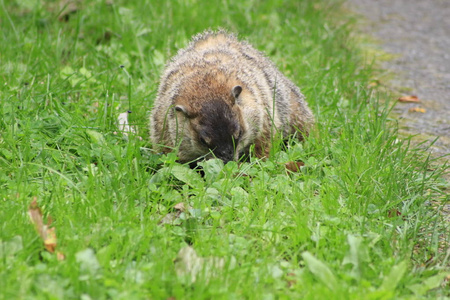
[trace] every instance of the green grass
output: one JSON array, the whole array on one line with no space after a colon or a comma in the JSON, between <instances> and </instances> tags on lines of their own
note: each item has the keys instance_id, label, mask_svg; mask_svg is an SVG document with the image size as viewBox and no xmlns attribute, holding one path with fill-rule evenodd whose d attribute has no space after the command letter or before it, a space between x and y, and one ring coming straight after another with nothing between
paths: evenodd
<instances>
[{"instance_id":1,"label":"green grass","mask_svg":"<svg viewBox=\"0 0 450 300\"><path fill-rule=\"evenodd\" d=\"M433 161L421 150L398 138L389 116L388 96L366 88L374 71L351 38L354 24L352 17L340 11L340 1L209 1L208 5L193 0L161 1L84 1L73 14L65 15L58 1L0 1L0 171L0 299L11 299L389 299L449 296L449 283L442 280L449 274L449 225L438 212L448 199L440 175L448 170L446 166L430 167ZM176 162L174 155L159 156L145 150L150 147L147 120L164 63L188 42L191 35L218 25L237 33L271 57L284 73L300 86L317 118L317 129L303 144L293 142L287 150L275 146L268 160L253 159L241 165L211 160L204 163L205 177ZM46 217L52 217L58 240L57 249L67 257L61 261L46 251L28 216L28 207L34 196ZM200 258L196 261L201 271L193 282L186 276L177 276L177 252L190 244ZM130 121L139 133L124 138L116 126L117 115L131 109ZM283 164L297 160L305 163L300 172L288 173ZM181 213L174 206L183 202L187 210ZM224 265L210 271L218 260Z\"/></svg>"}]
</instances>

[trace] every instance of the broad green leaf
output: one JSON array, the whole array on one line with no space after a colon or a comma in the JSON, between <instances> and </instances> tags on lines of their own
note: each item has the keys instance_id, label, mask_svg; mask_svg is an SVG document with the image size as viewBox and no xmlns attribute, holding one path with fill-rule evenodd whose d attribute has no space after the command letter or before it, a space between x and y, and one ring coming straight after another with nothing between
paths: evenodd
<instances>
[{"instance_id":1,"label":"broad green leaf","mask_svg":"<svg viewBox=\"0 0 450 300\"><path fill-rule=\"evenodd\" d=\"M347 240L350 247L349 251L343 260L343 264L352 264L353 266L352 270L350 274L353 278L357 279L361 279L361 263L369 260L368 249L366 245L362 244L363 240L361 237L357 237L353 235L348 235Z\"/></svg>"},{"instance_id":2,"label":"broad green leaf","mask_svg":"<svg viewBox=\"0 0 450 300\"><path fill-rule=\"evenodd\" d=\"M0 156L2 156L8 160L10 160L14 157L13 156L12 152L5 148L0 148Z\"/></svg>"},{"instance_id":3,"label":"broad green leaf","mask_svg":"<svg viewBox=\"0 0 450 300\"><path fill-rule=\"evenodd\" d=\"M232 197L232 204L233 202L235 206L239 206L244 204L248 202L248 194L243 188L239 187L233 187L230 192Z\"/></svg>"},{"instance_id":4,"label":"broad green leaf","mask_svg":"<svg viewBox=\"0 0 450 300\"><path fill-rule=\"evenodd\" d=\"M106 143L106 141L104 137L101 133L98 132L93 130L87 129L86 132L89 137L93 143L99 144L101 145L105 145Z\"/></svg>"},{"instance_id":5,"label":"broad green leaf","mask_svg":"<svg viewBox=\"0 0 450 300\"><path fill-rule=\"evenodd\" d=\"M92 78L92 73L90 71L83 67L82 66L79 70L80 74L81 74L88 78L88 80L91 76Z\"/></svg>"},{"instance_id":6,"label":"broad green leaf","mask_svg":"<svg viewBox=\"0 0 450 300\"><path fill-rule=\"evenodd\" d=\"M215 188L210 187L206 189L205 198L209 200L210 201L221 201L222 199L222 197L219 191Z\"/></svg>"},{"instance_id":7,"label":"broad green leaf","mask_svg":"<svg viewBox=\"0 0 450 300\"><path fill-rule=\"evenodd\" d=\"M183 182L194 188L197 188L202 189L204 186L204 180L202 179L200 174L186 166L180 165L173 165L171 168L171 173L174 177Z\"/></svg>"},{"instance_id":8,"label":"broad green leaf","mask_svg":"<svg viewBox=\"0 0 450 300\"><path fill-rule=\"evenodd\" d=\"M164 66L165 62L165 58L163 53L155 49L153 59L154 64L158 67L160 67Z\"/></svg>"},{"instance_id":9,"label":"broad green leaf","mask_svg":"<svg viewBox=\"0 0 450 300\"><path fill-rule=\"evenodd\" d=\"M441 284L445 277L450 275L450 273L440 273L440 274L430 277L426 279L421 283L419 284L414 284L407 287L409 289L417 296L421 296L425 294L428 291L435 288L438 288Z\"/></svg>"},{"instance_id":10,"label":"broad green leaf","mask_svg":"<svg viewBox=\"0 0 450 300\"><path fill-rule=\"evenodd\" d=\"M210 159L203 162L198 163L203 169L205 176L205 180L210 184L216 180L224 167L223 161L219 159Z\"/></svg>"},{"instance_id":11,"label":"broad green leaf","mask_svg":"<svg viewBox=\"0 0 450 300\"><path fill-rule=\"evenodd\" d=\"M308 252L302 252L302 256L308 268L316 277L320 281L331 290L336 291L338 286L337 280L335 276L327 265L316 258L312 254Z\"/></svg>"},{"instance_id":12,"label":"broad green leaf","mask_svg":"<svg viewBox=\"0 0 450 300\"><path fill-rule=\"evenodd\" d=\"M65 67L61 69L60 74L60 76L64 79L68 77L73 75L76 72L69 66L65 66Z\"/></svg>"},{"instance_id":13,"label":"broad green leaf","mask_svg":"<svg viewBox=\"0 0 450 300\"><path fill-rule=\"evenodd\" d=\"M394 291L397 286L403 277L407 269L407 265L406 261L402 261L397 265L392 268L391 271L388 276L384 277L383 281L379 289L380 290L385 290L390 291L388 290Z\"/></svg>"},{"instance_id":14,"label":"broad green leaf","mask_svg":"<svg viewBox=\"0 0 450 300\"><path fill-rule=\"evenodd\" d=\"M0 239L0 258L4 259L14 255L15 254L23 249L23 246L22 237L18 235L14 236L11 240L7 241L1 241Z\"/></svg>"},{"instance_id":15,"label":"broad green leaf","mask_svg":"<svg viewBox=\"0 0 450 300\"><path fill-rule=\"evenodd\" d=\"M76 261L80 264L80 269L90 274L94 274L100 269L100 265L94 252L91 248L87 248L87 249L77 252L75 256L76 257ZM89 278L88 277L84 277L81 279L85 280Z\"/></svg>"}]
</instances>

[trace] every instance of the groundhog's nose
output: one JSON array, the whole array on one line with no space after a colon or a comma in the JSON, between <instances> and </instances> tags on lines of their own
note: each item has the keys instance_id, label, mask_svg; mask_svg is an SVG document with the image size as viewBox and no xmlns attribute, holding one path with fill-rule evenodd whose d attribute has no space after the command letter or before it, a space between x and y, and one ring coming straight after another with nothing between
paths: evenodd
<instances>
[{"instance_id":1,"label":"groundhog's nose","mask_svg":"<svg viewBox=\"0 0 450 300\"><path fill-rule=\"evenodd\" d=\"M216 155L218 159L219 157L224 163L225 164L228 162L233 160L234 156L234 149L222 149L224 150L219 150Z\"/></svg>"}]
</instances>

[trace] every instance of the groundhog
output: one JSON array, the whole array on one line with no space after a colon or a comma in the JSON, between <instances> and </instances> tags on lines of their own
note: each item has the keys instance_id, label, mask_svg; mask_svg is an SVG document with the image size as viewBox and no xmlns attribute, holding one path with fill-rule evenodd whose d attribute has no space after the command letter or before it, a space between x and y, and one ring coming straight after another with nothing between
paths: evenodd
<instances>
[{"instance_id":1,"label":"groundhog","mask_svg":"<svg viewBox=\"0 0 450 300\"><path fill-rule=\"evenodd\" d=\"M180 50L167 64L161 78L157 96L150 117L151 140L154 148L165 153L176 150L180 162L191 162L203 158L217 157L226 162L248 155L252 144L256 157L268 157L274 134L280 134L284 138L296 133L300 140L308 134L314 122L314 117L298 87L285 77L267 57L246 42L240 41L234 35L223 30L215 31L208 30L195 36L186 48Z\"/></svg>"}]
</instances>

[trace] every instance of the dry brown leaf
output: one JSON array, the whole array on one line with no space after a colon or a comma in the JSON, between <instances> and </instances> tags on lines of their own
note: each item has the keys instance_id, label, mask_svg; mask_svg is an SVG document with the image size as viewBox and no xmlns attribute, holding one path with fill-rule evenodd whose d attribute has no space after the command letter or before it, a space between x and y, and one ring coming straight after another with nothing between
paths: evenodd
<instances>
[{"instance_id":1,"label":"dry brown leaf","mask_svg":"<svg viewBox=\"0 0 450 300\"><path fill-rule=\"evenodd\" d=\"M182 212L186 211L186 208L184 203L182 202L179 203L174 206L174 209L179 211Z\"/></svg>"},{"instance_id":2,"label":"dry brown leaf","mask_svg":"<svg viewBox=\"0 0 450 300\"><path fill-rule=\"evenodd\" d=\"M65 255L61 252L57 251L56 253L57 257L57 260L60 261L64 260L65 259Z\"/></svg>"},{"instance_id":3,"label":"dry brown leaf","mask_svg":"<svg viewBox=\"0 0 450 300\"><path fill-rule=\"evenodd\" d=\"M393 208L388 211L388 216L389 218L400 217L403 219L401 220L406 220L406 217L402 215L402 213L398 210L394 208Z\"/></svg>"},{"instance_id":4,"label":"dry brown leaf","mask_svg":"<svg viewBox=\"0 0 450 300\"><path fill-rule=\"evenodd\" d=\"M29 207L29 208L28 212L32 222L41 238L44 239L46 235L43 222L42 213L40 209L37 204L36 198L34 198Z\"/></svg>"},{"instance_id":5,"label":"dry brown leaf","mask_svg":"<svg viewBox=\"0 0 450 300\"><path fill-rule=\"evenodd\" d=\"M81 1L72 1L68 0L70 1L61 1L59 4L60 16L59 14L58 20L61 22L68 22L71 16L72 15L76 13L80 10L80 7Z\"/></svg>"},{"instance_id":6,"label":"dry brown leaf","mask_svg":"<svg viewBox=\"0 0 450 300\"><path fill-rule=\"evenodd\" d=\"M300 161L291 161L287 163L286 162L285 167L286 169L292 172L298 172L300 171L300 167L304 166L304 163Z\"/></svg>"},{"instance_id":7,"label":"dry brown leaf","mask_svg":"<svg viewBox=\"0 0 450 300\"><path fill-rule=\"evenodd\" d=\"M48 224L44 224L42 212L37 203L36 196L29 206L28 213L30 217L31 221L35 227L36 230L43 241L46 250L51 253L55 253L56 248L57 244L56 232L54 227L49 227L52 221L50 216L47 223ZM62 260L66 257L60 252L56 252L57 258L58 260Z\"/></svg>"},{"instance_id":8,"label":"dry brown leaf","mask_svg":"<svg viewBox=\"0 0 450 300\"><path fill-rule=\"evenodd\" d=\"M368 84L368 88L372 88L376 87L380 85L380 81L378 80L374 80L372 81Z\"/></svg>"},{"instance_id":9,"label":"dry brown leaf","mask_svg":"<svg viewBox=\"0 0 450 300\"><path fill-rule=\"evenodd\" d=\"M426 112L426 109L419 107L413 107L409 109L409 112L413 112L424 113Z\"/></svg>"},{"instance_id":10,"label":"dry brown leaf","mask_svg":"<svg viewBox=\"0 0 450 300\"><path fill-rule=\"evenodd\" d=\"M399 98L398 99L399 102L413 103L417 103L421 101L420 100L417 96L412 95L410 96L403 96Z\"/></svg>"},{"instance_id":11,"label":"dry brown leaf","mask_svg":"<svg viewBox=\"0 0 450 300\"><path fill-rule=\"evenodd\" d=\"M295 273L291 273L293 272L287 274L287 284L289 288L290 288L297 284L297 281Z\"/></svg>"},{"instance_id":12,"label":"dry brown leaf","mask_svg":"<svg viewBox=\"0 0 450 300\"><path fill-rule=\"evenodd\" d=\"M401 212L394 208L388 211L388 217L391 218L398 216L401 216L402 215Z\"/></svg>"},{"instance_id":13,"label":"dry brown leaf","mask_svg":"<svg viewBox=\"0 0 450 300\"><path fill-rule=\"evenodd\" d=\"M177 203L174 207L175 212L171 212L167 214L162 218L158 224L161 225L168 224L172 224L180 217L181 213L185 212L187 210L192 208L189 206L186 207L184 203L182 202L179 203Z\"/></svg>"},{"instance_id":14,"label":"dry brown leaf","mask_svg":"<svg viewBox=\"0 0 450 300\"><path fill-rule=\"evenodd\" d=\"M448 275L444 278L444 287L446 285L450 286L450 274Z\"/></svg>"},{"instance_id":15,"label":"dry brown leaf","mask_svg":"<svg viewBox=\"0 0 450 300\"><path fill-rule=\"evenodd\" d=\"M46 225L45 224L46 230L46 236L44 240L44 245L47 251L51 253L54 253L56 248L57 242L55 229L54 227L50 228Z\"/></svg>"}]
</instances>

